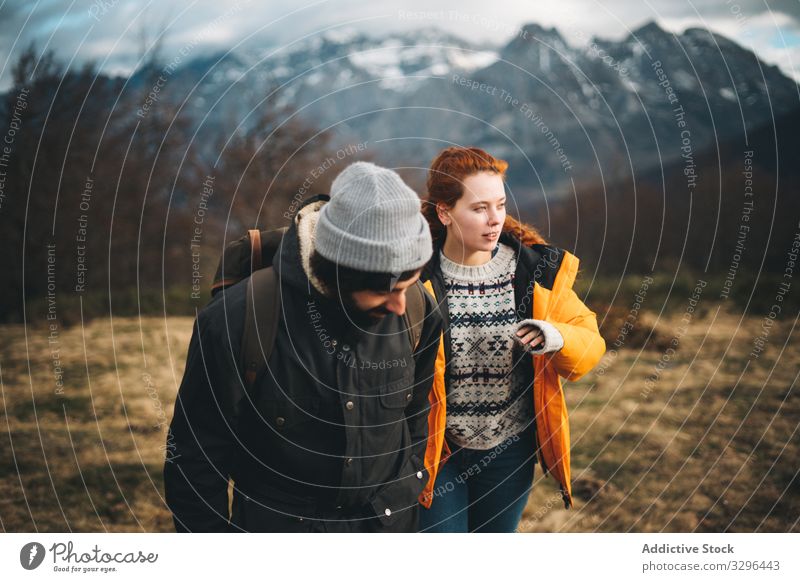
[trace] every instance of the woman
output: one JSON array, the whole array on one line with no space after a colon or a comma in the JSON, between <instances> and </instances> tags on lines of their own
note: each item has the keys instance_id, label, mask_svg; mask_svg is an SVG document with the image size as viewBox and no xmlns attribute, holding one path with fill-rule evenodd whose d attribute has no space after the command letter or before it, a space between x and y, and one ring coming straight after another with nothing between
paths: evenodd
<instances>
[{"instance_id":1,"label":"woman","mask_svg":"<svg viewBox=\"0 0 800 582\"><path fill-rule=\"evenodd\" d=\"M420 530L442 532L514 532L518 526L532 485L536 460L558 481L566 507L571 506L568 418L559 376L575 381L596 365L606 349L594 315L580 300L572 289L579 260L567 251L548 245L537 231L507 215L504 180L507 163L478 148L450 147L437 154L428 173L428 197L423 210L432 230L435 252L421 279L437 300L445 320L445 329L436 364L429 418L429 437L425 461L430 477L421 497Z\"/></svg>"}]
</instances>

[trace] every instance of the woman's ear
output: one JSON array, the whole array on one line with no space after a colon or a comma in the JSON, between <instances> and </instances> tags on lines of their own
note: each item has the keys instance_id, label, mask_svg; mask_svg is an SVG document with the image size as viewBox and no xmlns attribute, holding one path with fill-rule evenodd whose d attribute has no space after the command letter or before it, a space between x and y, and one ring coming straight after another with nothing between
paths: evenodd
<instances>
[{"instance_id":1,"label":"woman's ear","mask_svg":"<svg viewBox=\"0 0 800 582\"><path fill-rule=\"evenodd\" d=\"M437 215L440 221L444 226L448 226L450 224L451 220L449 213L445 205L441 204L442 203L437 203L436 207Z\"/></svg>"}]
</instances>

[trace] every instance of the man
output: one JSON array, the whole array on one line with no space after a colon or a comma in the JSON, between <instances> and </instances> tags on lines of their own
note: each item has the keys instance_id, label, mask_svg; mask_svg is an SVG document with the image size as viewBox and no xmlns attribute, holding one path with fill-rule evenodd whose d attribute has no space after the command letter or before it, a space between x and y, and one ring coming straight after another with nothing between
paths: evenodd
<instances>
[{"instance_id":1,"label":"man","mask_svg":"<svg viewBox=\"0 0 800 582\"><path fill-rule=\"evenodd\" d=\"M272 261L279 281L280 319L266 370L243 400L235 419L227 395L242 384L239 348L245 317L247 280L224 289L198 315L167 441L167 456L164 473L166 498L178 531L414 531L417 523L417 499L428 477L423 463L427 436L428 400L442 323L432 298L424 292L425 316L418 344L412 347L404 317L407 291L415 285L433 250L429 229L420 211L420 200L395 172L364 161L349 165L332 183L330 198L321 195L303 204ZM230 518L228 490L232 479L233 491Z\"/></svg>"}]
</instances>

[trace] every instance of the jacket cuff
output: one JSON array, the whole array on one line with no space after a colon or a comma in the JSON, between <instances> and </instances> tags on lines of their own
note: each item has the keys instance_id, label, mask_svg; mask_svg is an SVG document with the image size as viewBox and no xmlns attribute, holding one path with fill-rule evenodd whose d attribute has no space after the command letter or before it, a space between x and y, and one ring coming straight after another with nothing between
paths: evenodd
<instances>
[{"instance_id":1,"label":"jacket cuff","mask_svg":"<svg viewBox=\"0 0 800 582\"><path fill-rule=\"evenodd\" d=\"M526 351L533 354L541 354L550 353L558 351L564 347L564 342L563 337L557 328L553 325L545 320L531 319L527 319L518 322L515 327L514 332L514 337L517 342L521 344L516 333L521 328L527 326L532 326L541 330L544 336L544 342L535 348L531 348L529 344L522 346Z\"/></svg>"},{"instance_id":2,"label":"jacket cuff","mask_svg":"<svg viewBox=\"0 0 800 582\"><path fill-rule=\"evenodd\" d=\"M416 507L419 496L423 489L428 477L428 473L423 464L417 455L412 454L402 469L397 479L380 488L371 503L372 510L382 523L387 526L392 525L400 516L400 512L412 510Z\"/></svg>"}]
</instances>

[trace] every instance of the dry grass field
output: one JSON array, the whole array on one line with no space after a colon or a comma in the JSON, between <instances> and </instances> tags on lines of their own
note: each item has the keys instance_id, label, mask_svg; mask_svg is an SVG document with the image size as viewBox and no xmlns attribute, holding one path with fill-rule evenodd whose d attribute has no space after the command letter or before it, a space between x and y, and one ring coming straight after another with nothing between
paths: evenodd
<instances>
[{"instance_id":1,"label":"dry grass field","mask_svg":"<svg viewBox=\"0 0 800 582\"><path fill-rule=\"evenodd\" d=\"M797 382L800 359L800 332L791 319L778 322L770 330L768 347L756 358L750 359L754 336L760 333L763 319L720 311L695 319L680 338L675 352L663 366L665 350L654 347L659 344L669 346L681 324L681 314L658 318L647 312L641 318L654 334L641 349L621 349L615 357L609 352L593 372L566 387L571 423L574 509L564 510L553 481L538 474L521 526L521 531L624 532L800 532L800 392Z\"/></svg>"},{"instance_id":2,"label":"dry grass field","mask_svg":"<svg viewBox=\"0 0 800 582\"><path fill-rule=\"evenodd\" d=\"M770 330L766 347L757 359L749 357L754 337L761 332L762 318L715 310L697 318L681 332L680 314L666 317L643 312L637 325L648 336L607 355L593 373L565 386L571 414L575 508L565 512L551 479L538 474L521 526L521 531L632 531L773 532L800 531L800 434L800 399L796 383L800 351L795 320L777 321ZM5 531L172 531L171 517L163 501L162 467L166 429L180 380L193 320L187 317L102 319L58 331L58 344L48 343L48 329L41 327L3 326L0 332L0 375L3 419L0 423L0 526ZM56 384L53 355L61 362L63 390ZM665 352L677 337L675 352Z\"/></svg>"}]
</instances>

